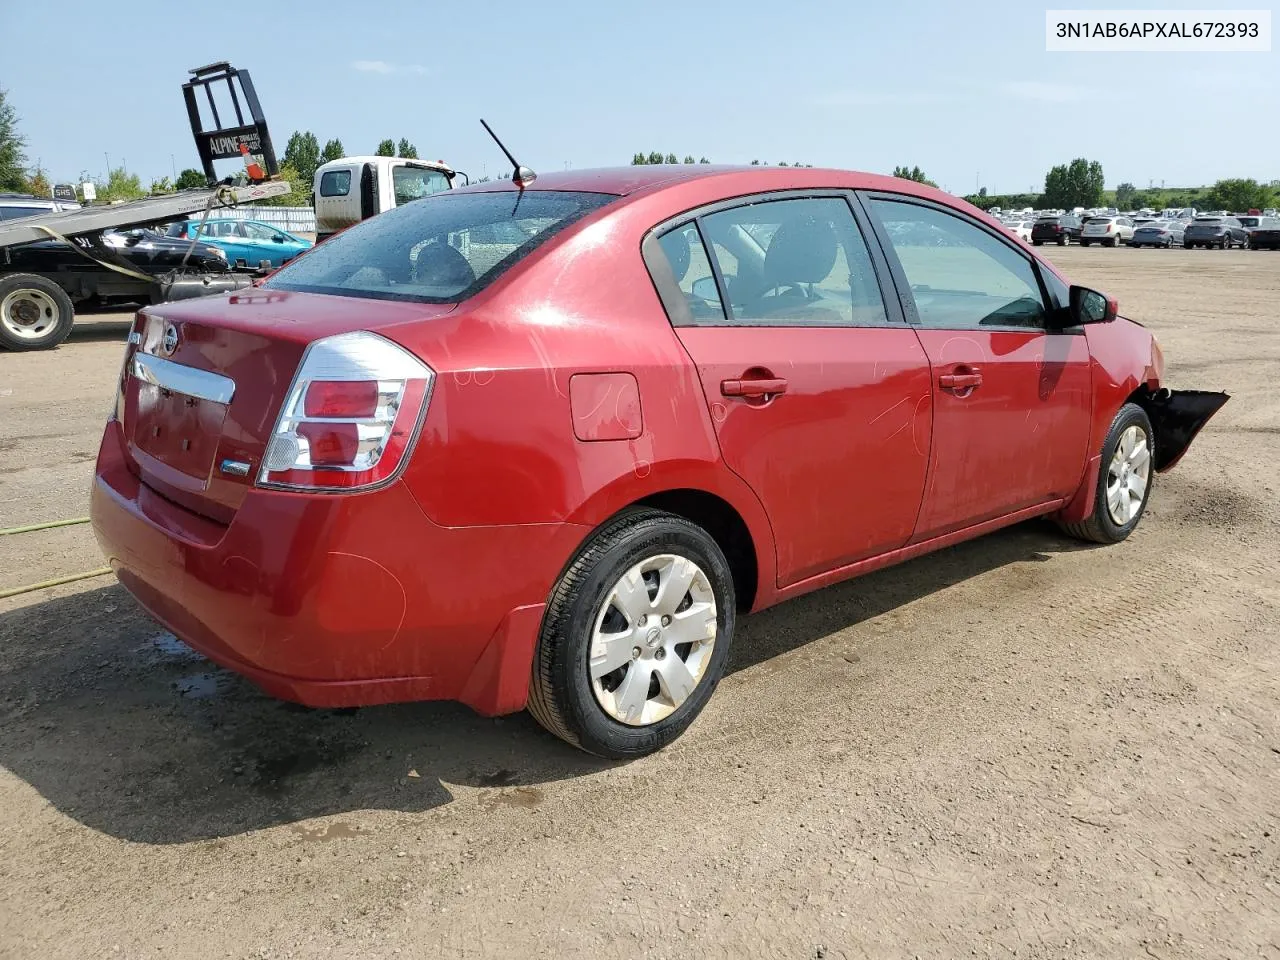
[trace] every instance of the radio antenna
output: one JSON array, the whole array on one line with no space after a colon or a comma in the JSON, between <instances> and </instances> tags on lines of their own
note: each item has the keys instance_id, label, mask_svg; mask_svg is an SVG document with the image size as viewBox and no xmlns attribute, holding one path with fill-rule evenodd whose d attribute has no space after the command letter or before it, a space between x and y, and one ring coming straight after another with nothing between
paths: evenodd
<instances>
[{"instance_id":1,"label":"radio antenna","mask_svg":"<svg viewBox=\"0 0 1280 960\"><path fill-rule=\"evenodd\" d=\"M486 131L506 156L513 168L512 181L522 192L526 185L531 183L537 178L537 174L531 169L518 163L514 157L485 120L481 117L480 121Z\"/></svg>"}]
</instances>

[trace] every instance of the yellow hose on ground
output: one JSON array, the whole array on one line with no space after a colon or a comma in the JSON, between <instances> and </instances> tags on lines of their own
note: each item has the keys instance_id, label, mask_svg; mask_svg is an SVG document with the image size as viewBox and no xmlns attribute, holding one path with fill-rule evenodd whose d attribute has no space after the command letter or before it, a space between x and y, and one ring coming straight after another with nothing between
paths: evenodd
<instances>
[{"instance_id":1,"label":"yellow hose on ground","mask_svg":"<svg viewBox=\"0 0 1280 960\"><path fill-rule=\"evenodd\" d=\"M5 590L0 590L0 599L4 599L45 588L56 586L81 580L105 575L113 572L111 567L103 567L98 569L81 573L60 577L20 587L12 588Z\"/></svg>"},{"instance_id":2,"label":"yellow hose on ground","mask_svg":"<svg viewBox=\"0 0 1280 960\"><path fill-rule=\"evenodd\" d=\"M4 529L0 529L0 536L12 535L21 533L80 524L89 522L89 516L71 519L52 521Z\"/></svg>"}]
</instances>

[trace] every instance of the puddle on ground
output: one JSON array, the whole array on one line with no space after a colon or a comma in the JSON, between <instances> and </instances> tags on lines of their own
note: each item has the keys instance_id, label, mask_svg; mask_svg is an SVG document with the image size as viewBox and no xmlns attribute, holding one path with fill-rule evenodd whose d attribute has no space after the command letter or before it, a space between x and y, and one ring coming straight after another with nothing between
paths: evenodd
<instances>
[{"instance_id":1,"label":"puddle on ground","mask_svg":"<svg viewBox=\"0 0 1280 960\"><path fill-rule=\"evenodd\" d=\"M159 661L180 662L196 662L204 659L201 655L188 646L171 633L165 632L154 637L140 647L139 651Z\"/></svg>"},{"instance_id":2,"label":"puddle on ground","mask_svg":"<svg viewBox=\"0 0 1280 960\"><path fill-rule=\"evenodd\" d=\"M521 786L502 789L482 799L480 804L486 809L491 810L500 805L525 809L535 809L541 804L545 796L541 789L529 786Z\"/></svg>"},{"instance_id":3,"label":"puddle on ground","mask_svg":"<svg viewBox=\"0 0 1280 960\"><path fill-rule=\"evenodd\" d=\"M213 672L206 672L186 676L174 681L174 685L181 696L191 699L205 699L214 697L221 693L227 683L227 675Z\"/></svg>"},{"instance_id":4,"label":"puddle on ground","mask_svg":"<svg viewBox=\"0 0 1280 960\"><path fill-rule=\"evenodd\" d=\"M492 774L480 775L477 779L478 786L489 788L496 788L512 786L517 782L517 774L512 771L505 769L501 769Z\"/></svg>"},{"instance_id":5,"label":"puddle on ground","mask_svg":"<svg viewBox=\"0 0 1280 960\"><path fill-rule=\"evenodd\" d=\"M305 841L324 841L353 838L360 834L360 827L344 822L335 822L314 827L296 825L291 828L293 833L298 834Z\"/></svg>"}]
</instances>

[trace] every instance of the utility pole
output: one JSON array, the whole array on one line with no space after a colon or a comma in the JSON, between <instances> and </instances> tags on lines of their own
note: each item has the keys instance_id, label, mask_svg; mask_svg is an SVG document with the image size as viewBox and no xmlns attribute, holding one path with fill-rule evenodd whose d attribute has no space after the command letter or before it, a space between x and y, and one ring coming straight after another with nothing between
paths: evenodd
<instances>
[{"instance_id":1,"label":"utility pole","mask_svg":"<svg viewBox=\"0 0 1280 960\"><path fill-rule=\"evenodd\" d=\"M108 152L104 151L104 158L106 162L106 174L105 178L108 182L110 178L111 168Z\"/></svg>"}]
</instances>

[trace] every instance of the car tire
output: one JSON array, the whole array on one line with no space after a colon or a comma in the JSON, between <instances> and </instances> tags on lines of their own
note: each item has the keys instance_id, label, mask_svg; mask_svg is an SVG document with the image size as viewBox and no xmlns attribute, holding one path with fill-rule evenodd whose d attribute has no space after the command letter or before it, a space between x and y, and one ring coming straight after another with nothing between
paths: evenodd
<instances>
[{"instance_id":1,"label":"car tire","mask_svg":"<svg viewBox=\"0 0 1280 960\"><path fill-rule=\"evenodd\" d=\"M1229 235L1224 235L1220 242L1220 249L1225 250L1229 250L1231 247L1231 241Z\"/></svg>"},{"instance_id":2,"label":"car tire","mask_svg":"<svg viewBox=\"0 0 1280 960\"><path fill-rule=\"evenodd\" d=\"M1125 403L1115 416L1102 447L1102 455L1093 509L1089 517L1077 523L1059 523L1060 527L1073 537L1095 543L1114 544L1128 537L1140 521L1149 502L1154 479L1155 446L1154 433L1145 409L1134 403ZM1140 482L1140 495L1135 491Z\"/></svg>"},{"instance_id":3,"label":"car tire","mask_svg":"<svg viewBox=\"0 0 1280 960\"><path fill-rule=\"evenodd\" d=\"M0 347L13 351L29 351L53 348L65 340L71 331L74 321L74 307L69 296L57 283L36 274L14 274L6 277L0 277Z\"/></svg>"},{"instance_id":4,"label":"car tire","mask_svg":"<svg viewBox=\"0 0 1280 960\"><path fill-rule=\"evenodd\" d=\"M1057 241L1059 246L1066 246L1068 242L1068 238L1064 236L1060 236Z\"/></svg>"},{"instance_id":5,"label":"car tire","mask_svg":"<svg viewBox=\"0 0 1280 960\"><path fill-rule=\"evenodd\" d=\"M1033 239L1032 242L1033 246L1039 246L1043 245L1043 240Z\"/></svg>"},{"instance_id":6,"label":"car tire","mask_svg":"<svg viewBox=\"0 0 1280 960\"><path fill-rule=\"evenodd\" d=\"M1080 242L1080 246L1085 247L1087 247L1086 248L1090 246L1090 241L1085 240L1081 240Z\"/></svg>"},{"instance_id":7,"label":"car tire","mask_svg":"<svg viewBox=\"0 0 1280 960\"><path fill-rule=\"evenodd\" d=\"M736 598L732 573L721 549L705 530L684 518L652 509L628 509L590 536L559 579L548 601L533 661L528 702L529 713L548 731L584 751L609 759L630 759L657 751L678 737L700 713L723 675L735 625ZM690 583L681 595L663 598L668 582L682 583ZM687 643L675 640L678 636L703 637Z\"/></svg>"}]
</instances>

